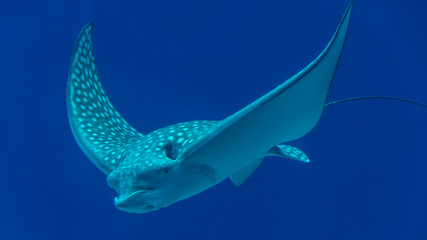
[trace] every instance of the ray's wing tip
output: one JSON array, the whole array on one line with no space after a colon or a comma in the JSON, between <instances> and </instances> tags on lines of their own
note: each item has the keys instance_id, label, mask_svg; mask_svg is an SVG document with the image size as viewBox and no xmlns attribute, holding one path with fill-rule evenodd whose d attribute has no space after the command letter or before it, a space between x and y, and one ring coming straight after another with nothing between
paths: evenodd
<instances>
[{"instance_id":1,"label":"ray's wing tip","mask_svg":"<svg viewBox=\"0 0 427 240\"><path fill-rule=\"evenodd\" d=\"M93 24L94 23L90 22L84 26L80 33L79 39L84 42L85 41L91 41L92 30L93 28ZM84 39L83 37L84 35Z\"/></svg>"},{"instance_id":2,"label":"ray's wing tip","mask_svg":"<svg viewBox=\"0 0 427 240\"><path fill-rule=\"evenodd\" d=\"M93 26L93 22L90 22L88 23L83 27L82 32L84 32L90 34L92 30Z\"/></svg>"},{"instance_id":3,"label":"ray's wing tip","mask_svg":"<svg viewBox=\"0 0 427 240\"><path fill-rule=\"evenodd\" d=\"M346 13L345 14L347 14L349 12L351 12L354 4L354 0L351 0L349 4L348 5L347 10L346 8Z\"/></svg>"},{"instance_id":4,"label":"ray's wing tip","mask_svg":"<svg viewBox=\"0 0 427 240\"><path fill-rule=\"evenodd\" d=\"M75 47L81 46L85 43L88 43L90 46L91 42L92 34L93 24L94 23L90 22L84 26L81 30L77 38L77 39Z\"/></svg>"}]
</instances>

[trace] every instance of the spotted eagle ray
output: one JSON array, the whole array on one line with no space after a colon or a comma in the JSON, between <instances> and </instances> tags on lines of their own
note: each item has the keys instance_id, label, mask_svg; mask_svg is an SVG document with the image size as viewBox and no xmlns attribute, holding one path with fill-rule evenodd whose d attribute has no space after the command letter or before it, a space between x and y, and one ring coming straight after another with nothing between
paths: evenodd
<instances>
[{"instance_id":1,"label":"spotted eagle ray","mask_svg":"<svg viewBox=\"0 0 427 240\"><path fill-rule=\"evenodd\" d=\"M308 157L298 148L280 144L302 137L314 128L323 112L330 87L343 49L349 26L353 3L351 1L334 35L326 47L317 58L301 71L268 93L239 111L220 121L193 121L175 124L144 135L137 131L125 121L112 105L101 86L95 64L91 37L92 27L91 22L81 30L73 51L69 71L67 89L67 103L68 115L72 131L77 142L89 159L103 172L107 175L107 182L118 194L114 201L116 207L127 212L142 213L162 208L201 192L228 178L237 186L243 183L260 164L265 156L275 156L309 162Z\"/></svg>"}]
</instances>

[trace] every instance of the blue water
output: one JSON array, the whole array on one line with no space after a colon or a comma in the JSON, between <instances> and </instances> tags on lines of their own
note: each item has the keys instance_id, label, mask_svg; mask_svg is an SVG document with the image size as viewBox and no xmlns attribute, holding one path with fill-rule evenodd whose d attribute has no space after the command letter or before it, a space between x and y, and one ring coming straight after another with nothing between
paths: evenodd
<instances>
[{"instance_id":1,"label":"blue water","mask_svg":"<svg viewBox=\"0 0 427 240\"><path fill-rule=\"evenodd\" d=\"M81 1L42 0L38 1L2 1L0 5L0 67L1 71L0 104L1 156L0 193L0 239L317 239L427 239L427 109L403 103L378 100L343 104L327 108L316 128L307 135L291 144L305 151L312 161L308 164L276 158L267 158L256 172L238 189L227 180L200 194L161 210L140 215L119 211L113 206L114 191L107 186L105 176L84 155L74 140L69 127L66 113L65 94L68 66L74 42L80 29L90 21L94 23L93 41L98 70L105 90L118 111L136 128L145 133L170 124L191 120L224 118L261 96L303 68L319 54L331 37L349 1L326 0L270 1L118 1ZM404 0L356 0L349 35L329 97L330 100L366 95L392 95L427 103L427 18L424 1Z\"/></svg>"}]
</instances>

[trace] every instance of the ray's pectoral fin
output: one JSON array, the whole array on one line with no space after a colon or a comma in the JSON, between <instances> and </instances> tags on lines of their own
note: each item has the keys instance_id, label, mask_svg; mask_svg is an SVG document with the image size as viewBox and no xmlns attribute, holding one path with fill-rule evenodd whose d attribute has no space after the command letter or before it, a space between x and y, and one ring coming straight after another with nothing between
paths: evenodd
<instances>
[{"instance_id":1,"label":"ray's pectoral fin","mask_svg":"<svg viewBox=\"0 0 427 240\"><path fill-rule=\"evenodd\" d=\"M73 134L81 148L92 162L101 170L107 174L120 164L130 146L143 136L129 125L120 115L112 105L103 90L96 71L91 38L92 24L89 24L82 29L75 45L69 69L67 88L67 109L70 123Z\"/></svg>"},{"instance_id":2,"label":"ray's pectoral fin","mask_svg":"<svg viewBox=\"0 0 427 240\"><path fill-rule=\"evenodd\" d=\"M272 146L300 138L313 129L321 117L332 81L334 77L347 35L353 5L353 1L351 1L334 35L326 47L317 58L301 71L271 91L241 110L223 120L208 138L204 139L202 143L194 144L193 148L188 148L183 155L185 162L197 162L203 160L203 163L215 167L229 170L232 175L234 169L248 165L254 156L261 156L270 150ZM293 157L291 153L296 151L286 152L287 147L277 149L279 154L289 157ZM228 161L228 159L238 159L235 161Z\"/></svg>"}]
</instances>

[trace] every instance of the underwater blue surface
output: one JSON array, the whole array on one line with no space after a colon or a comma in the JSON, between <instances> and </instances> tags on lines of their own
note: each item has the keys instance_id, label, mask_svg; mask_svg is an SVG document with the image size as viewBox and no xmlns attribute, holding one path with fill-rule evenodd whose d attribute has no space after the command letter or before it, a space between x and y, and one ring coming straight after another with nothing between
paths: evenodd
<instances>
[{"instance_id":1,"label":"underwater blue surface","mask_svg":"<svg viewBox=\"0 0 427 240\"><path fill-rule=\"evenodd\" d=\"M200 194L162 209L144 214L131 214L115 209L113 202L115 192L106 185L106 176L89 161L75 142L68 123L65 98L68 66L75 40L81 28L89 22L94 22L93 40L96 62L103 86L112 103L127 121L144 134L174 123L195 120L219 120L244 107L302 69L320 53L332 36L349 1L338 0L248 1L81 1L42 0L38 1L2 1L0 5L0 51L1 81L0 94L1 164L0 184L1 200L0 229L1 239L302 239L427 239L427 109L406 103L380 100L354 102L328 107L316 127L307 135L290 144L303 150L312 159L309 164L269 156L257 170L242 186L237 188L228 180ZM427 27L426 2L411 0L356 0L347 41L328 100L367 95L391 95L427 103Z\"/></svg>"}]
</instances>

